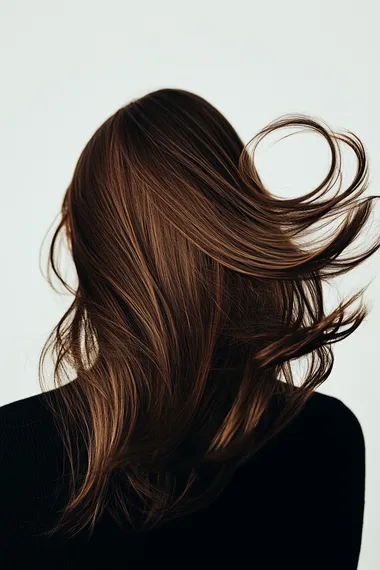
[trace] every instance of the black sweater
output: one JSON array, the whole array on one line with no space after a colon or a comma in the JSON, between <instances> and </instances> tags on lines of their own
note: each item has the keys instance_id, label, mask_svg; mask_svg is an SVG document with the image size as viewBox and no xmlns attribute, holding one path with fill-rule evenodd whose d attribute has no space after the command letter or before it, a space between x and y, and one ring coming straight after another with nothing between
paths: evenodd
<instances>
[{"instance_id":1,"label":"black sweater","mask_svg":"<svg viewBox=\"0 0 380 570\"><path fill-rule=\"evenodd\" d=\"M298 417L235 473L225 490L214 503L200 511L172 521L143 535L122 529L106 515L100 520L91 539L38 538L35 534L54 518L53 498L56 478L61 474L63 445L57 434L51 414L45 406L43 395L34 396L0 407L0 566L1 570L122 569L149 567L168 568L250 568L258 570L352 570L357 568L360 549L364 506L365 448L361 427L355 416L340 400L315 392Z\"/></svg>"}]
</instances>

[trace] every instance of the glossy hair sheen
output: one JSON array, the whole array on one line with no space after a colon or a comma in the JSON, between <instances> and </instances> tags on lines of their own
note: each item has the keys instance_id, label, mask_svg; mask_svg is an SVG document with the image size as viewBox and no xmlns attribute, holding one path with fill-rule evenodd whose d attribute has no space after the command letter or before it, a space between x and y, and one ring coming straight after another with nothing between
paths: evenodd
<instances>
[{"instance_id":1,"label":"glossy hair sheen","mask_svg":"<svg viewBox=\"0 0 380 570\"><path fill-rule=\"evenodd\" d=\"M97 129L81 153L63 200L60 222L49 249L48 280L52 286L51 271L74 296L72 304L51 333L40 354L39 377L44 390L43 363L50 348L54 355L54 390L45 391L69 457L70 496L52 533L60 528L73 535L86 529L91 531L106 509L117 522L144 531L210 503L225 487L235 470L299 413L310 396L330 375L333 364L332 344L349 336L369 313L362 301L363 288L326 315L323 283L354 268L380 248L380 237L363 252L342 256L347 247L355 241L370 216L376 196L360 197L368 186L368 160L362 143L351 131L333 132L323 121L299 114L285 115L268 124L245 146L226 118L204 98L184 90L164 88L144 95L116 111ZM331 150L331 167L319 187L300 198L282 199L271 194L260 179L254 163L254 148L265 135L286 127L306 127L323 136ZM57 238L64 229L78 278L77 289L71 288L58 270L56 259ZM347 144L357 156L357 171L347 189L342 191L340 142ZM287 395L276 423L264 428L265 411L287 384ZM302 382L296 386L290 362L305 356L308 366ZM63 389L68 367L76 372L70 391ZM339 191L326 195L339 179Z\"/></svg>"}]
</instances>

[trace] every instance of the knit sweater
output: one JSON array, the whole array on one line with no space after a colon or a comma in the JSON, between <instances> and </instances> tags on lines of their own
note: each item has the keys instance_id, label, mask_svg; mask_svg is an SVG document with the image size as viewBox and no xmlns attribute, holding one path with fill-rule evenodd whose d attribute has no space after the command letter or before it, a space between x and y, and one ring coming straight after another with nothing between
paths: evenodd
<instances>
[{"instance_id":1,"label":"knit sweater","mask_svg":"<svg viewBox=\"0 0 380 570\"><path fill-rule=\"evenodd\" d=\"M251 568L257 570L353 570L357 568L361 542L365 492L365 447L362 430L354 413L338 399L315 392L297 417L245 464L238 469L220 496L208 506L194 513L169 521L162 526L142 534L117 525L106 512L98 522L90 540L80 535L71 539L63 536L43 537L39 531L54 521L59 502L54 497L55 483L62 471L63 445L42 393L0 407L0 566L2 570L124 569L148 567L193 568Z\"/></svg>"}]
</instances>

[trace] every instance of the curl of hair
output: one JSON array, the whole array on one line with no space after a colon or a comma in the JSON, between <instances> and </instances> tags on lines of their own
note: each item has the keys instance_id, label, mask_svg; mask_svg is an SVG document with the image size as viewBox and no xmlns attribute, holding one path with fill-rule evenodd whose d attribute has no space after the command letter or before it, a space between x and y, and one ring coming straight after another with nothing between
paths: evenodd
<instances>
[{"instance_id":1,"label":"curl of hair","mask_svg":"<svg viewBox=\"0 0 380 570\"><path fill-rule=\"evenodd\" d=\"M54 388L44 392L67 450L70 497L52 534L61 528L73 535L87 528L90 532L106 508L118 524L128 523L137 530L147 530L177 516L200 508L220 494L235 471L297 415L313 392L329 377L333 364L332 344L352 335L369 312L362 300L364 288L326 315L323 283L359 265L380 247L380 238L363 252L342 257L342 253L355 241L370 216L375 196L360 198L368 185L368 159L362 143L351 131L335 133L321 120L298 114L285 115L268 124L246 146L223 115L200 96L180 89L161 89L134 100L114 113L97 129L81 153L63 200L61 218L49 249L48 280L53 287L51 270L75 299L49 336L39 357L40 386L45 387L43 364L50 349L54 355ZM265 135L286 127L306 127L323 136L331 151L331 167L319 187L301 197L281 200L265 188L254 165L254 149ZM57 239L66 228L79 285L72 289L59 272L55 258ZM355 176L345 191L341 191L341 159L339 141L349 145L359 162ZM309 363L302 382L296 387L290 362L305 356ZM283 404L274 424L264 421L271 402L280 397ZM67 384L67 366L75 371L75 379ZM326 194L340 179L338 191L328 198ZM343 215L343 220L329 232L328 225ZM323 228L323 240L316 240L317 225Z\"/></svg>"}]
</instances>

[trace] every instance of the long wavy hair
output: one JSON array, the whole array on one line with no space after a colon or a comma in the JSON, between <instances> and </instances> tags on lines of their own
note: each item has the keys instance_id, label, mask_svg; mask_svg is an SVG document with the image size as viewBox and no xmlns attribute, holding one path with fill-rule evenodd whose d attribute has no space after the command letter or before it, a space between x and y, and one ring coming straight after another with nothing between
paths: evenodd
<instances>
[{"instance_id":1,"label":"long wavy hair","mask_svg":"<svg viewBox=\"0 0 380 570\"><path fill-rule=\"evenodd\" d=\"M369 218L376 196L360 197L368 186L368 159L362 143L351 131L335 132L323 121L303 114L287 114L266 125L246 146L226 118L205 99L186 90L165 88L147 94L120 108L98 128L82 151L63 199L60 220L49 249L48 280L53 287L51 271L75 298L45 343L39 361L40 385L45 390L43 362L52 349L54 360L54 389L44 391L68 453L69 497L51 534L62 528L72 536L86 529L91 533L106 509L116 522L143 532L210 503L224 489L234 472L297 415L313 393L330 375L333 365L332 344L347 337L356 330L369 311L362 299L365 287L326 315L323 283L354 268L380 248L380 236L366 250L342 257L344 250L355 241ZM284 127L308 128L325 137L331 152L331 166L320 186L300 198L280 199L264 186L255 167L254 150L264 136ZM56 266L56 244L63 229L78 276L77 288L70 287ZM357 171L347 189L343 191L339 141L348 145L357 156ZM298 386L290 362L306 356L308 366ZM271 403L284 397L274 421L264 421ZM68 383L68 367L75 372L75 379ZM339 179L338 191L326 196ZM322 228L322 240L314 234Z\"/></svg>"}]
</instances>

